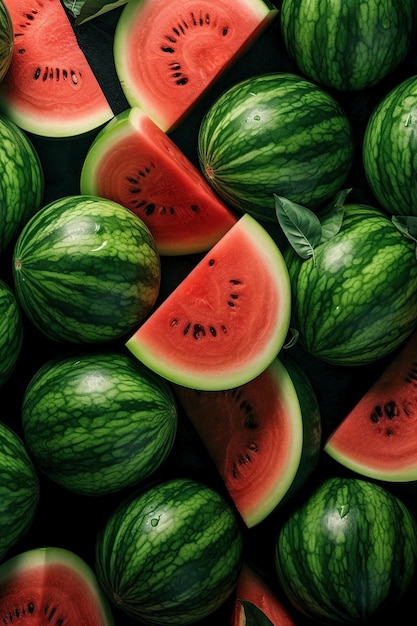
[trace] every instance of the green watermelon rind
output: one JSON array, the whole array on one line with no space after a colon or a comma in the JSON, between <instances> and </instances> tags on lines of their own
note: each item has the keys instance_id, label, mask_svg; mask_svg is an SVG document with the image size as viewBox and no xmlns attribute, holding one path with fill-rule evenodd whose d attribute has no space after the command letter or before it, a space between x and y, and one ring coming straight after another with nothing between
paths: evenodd
<instances>
[{"instance_id":1,"label":"green watermelon rind","mask_svg":"<svg viewBox=\"0 0 417 626\"><path fill-rule=\"evenodd\" d=\"M12 57L14 40L13 33L13 29L10 15L4 0L0 0L0 82L1 82L9 69Z\"/></svg>"},{"instance_id":2,"label":"green watermelon rind","mask_svg":"<svg viewBox=\"0 0 417 626\"><path fill-rule=\"evenodd\" d=\"M36 468L23 441L14 430L0 422L0 488L1 492L0 507L0 561L4 558L9 552L27 534L31 527L38 508L40 493L39 479Z\"/></svg>"},{"instance_id":3,"label":"green watermelon rind","mask_svg":"<svg viewBox=\"0 0 417 626\"><path fill-rule=\"evenodd\" d=\"M234 512L220 493L207 485L189 478L172 478L129 496L112 512L97 537L95 567L101 585L107 595L119 609L136 620L148 623L183 626L195 623L213 613L229 598L236 586L241 564L243 547L241 530Z\"/></svg>"},{"instance_id":4,"label":"green watermelon rind","mask_svg":"<svg viewBox=\"0 0 417 626\"><path fill-rule=\"evenodd\" d=\"M168 384L129 355L119 351L94 351L53 358L40 367L29 382L23 396L21 416L24 440L38 468L52 480L67 490L83 495L98 496L117 492L142 482L157 470L167 458L175 441L178 421L178 411L172 391Z\"/></svg>"},{"instance_id":5,"label":"green watermelon rind","mask_svg":"<svg viewBox=\"0 0 417 626\"><path fill-rule=\"evenodd\" d=\"M23 320L19 304L15 294L9 285L0 279L0 388L8 381L15 370L21 354L23 343Z\"/></svg>"},{"instance_id":6,"label":"green watermelon rind","mask_svg":"<svg viewBox=\"0 0 417 626\"><path fill-rule=\"evenodd\" d=\"M229 87L207 110L200 125L198 136L198 157L201 169L216 192L231 206L241 212L247 212L258 219L270 222L276 220L274 193L315 210L336 194L347 179L353 160L353 131L346 113L333 97L315 84L295 74L286 72L270 72L245 79Z\"/></svg>"}]
</instances>

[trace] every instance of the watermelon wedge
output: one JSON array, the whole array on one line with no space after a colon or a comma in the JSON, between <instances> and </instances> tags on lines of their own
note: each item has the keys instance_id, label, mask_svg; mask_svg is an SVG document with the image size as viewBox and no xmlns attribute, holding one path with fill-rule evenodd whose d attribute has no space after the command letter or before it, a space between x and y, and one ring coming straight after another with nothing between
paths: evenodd
<instances>
[{"instance_id":1,"label":"watermelon wedge","mask_svg":"<svg viewBox=\"0 0 417 626\"><path fill-rule=\"evenodd\" d=\"M128 349L147 366L172 382L188 387L205 390L230 389L252 380L270 365L283 346L289 328L290 308L290 284L286 264L278 247L267 231L249 214L245 214L224 235L125 343Z\"/></svg>"},{"instance_id":2,"label":"watermelon wedge","mask_svg":"<svg viewBox=\"0 0 417 626\"><path fill-rule=\"evenodd\" d=\"M200 172L168 136L145 114L137 106L120 113L107 124L98 134L87 152L82 168L80 185L82 193L106 198L115 201L136 213L149 228L161 255L175 255L205 252L225 234L237 219L228 207L222 203Z\"/></svg>"},{"instance_id":3,"label":"watermelon wedge","mask_svg":"<svg viewBox=\"0 0 417 626\"><path fill-rule=\"evenodd\" d=\"M173 130L212 83L261 33L277 15L277 8L267 0L214 0L208 1L186 0L130 0L124 8L117 24L114 41L114 55L116 71L127 100L131 106L139 106L165 131Z\"/></svg>"},{"instance_id":4,"label":"watermelon wedge","mask_svg":"<svg viewBox=\"0 0 417 626\"><path fill-rule=\"evenodd\" d=\"M35 0L31 3L26 0L5 0L12 22L14 33L14 44L12 58L8 72L0 86L0 103L7 116L21 128L36 135L47 137L70 137L88 132L99 127L113 116L112 110L84 54L79 46L71 24L60 0Z\"/></svg>"},{"instance_id":5,"label":"watermelon wedge","mask_svg":"<svg viewBox=\"0 0 417 626\"><path fill-rule=\"evenodd\" d=\"M417 330L406 341L379 377L354 407L331 434L324 446L324 451L341 464L357 473L367 477L390 482L408 482L417 480Z\"/></svg>"}]
</instances>

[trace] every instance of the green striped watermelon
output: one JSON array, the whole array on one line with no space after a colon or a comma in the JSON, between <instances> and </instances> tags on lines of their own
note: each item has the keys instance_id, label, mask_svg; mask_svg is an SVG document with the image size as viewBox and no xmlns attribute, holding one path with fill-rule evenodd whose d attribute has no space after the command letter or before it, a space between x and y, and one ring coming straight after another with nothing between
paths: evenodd
<instances>
[{"instance_id":1,"label":"green striped watermelon","mask_svg":"<svg viewBox=\"0 0 417 626\"><path fill-rule=\"evenodd\" d=\"M22 317L17 299L14 292L7 283L0 279L0 387L2 387L10 377L15 369L21 352L23 341L23 328Z\"/></svg>"},{"instance_id":2,"label":"green striped watermelon","mask_svg":"<svg viewBox=\"0 0 417 626\"><path fill-rule=\"evenodd\" d=\"M32 524L38 505L40 492L37 472L24 443L13 429L0 422L0 491L1 495L0 502L0 560L26 535Z\"/></svg>"},{"instance_id":3,"label":"green striped watermelon","mask_svg":"<svg viewBox=\"0 0 417 626\"><path fill-rule=\"evenodd\" d=\"M0 0L0 82L2 81L7 72L11 62L13 51L13 29L10 15L4 0Z\"/></svg>"},{"instance_id":4,"label":"green striped watermelon","mask_svg":"<svg viewBox=\"0 0 417 626\"><path fill-rule=\"evenodd\" d=\"M102 351L55 357L44 364L31 379L23 395L22 420L24 439L37 465L49 478L70 491L88 495L100 495L115 492L138 483L146 478L162 465L171 450L176 434L178 417L174 396L166 381L147 369L129 355L123 353Z\"/></svg>"},{"instance_id":5,"label":"green striped watermelon","mask_svg":"<svg viewBox=\"0 0 417 626\"><path fill-rule=\"evenodd\" d=\"M319 87L295 74L279 72L255 76L244 80L227 89L208 109L201 123L198 136L198 156L201 168L209 182L224 200L236 209L251 214L261 220L275 221L274 193L308 206L312 209L320 206L337 192L348 176L353 158L353 138L351 125L343 109L331 96Z\"/></svg>"},{"instance_id":6,"label":"green striped watermelon","mask_svg":"<svg viewBox=\"0 0 417 626\"><path fill-rule=\"evenodd\" d=\"M322 624L343 624L364 623L372 617L383 616L384 609L392 607L411 585L416 568L417 544L417 528L415 519L401 500L388 491L374 483L354 478L332 477L323 482L300 504L290 512L278 531L276 545L276 567L280 582L288 598L298 610Z\"/></svg>"},{"instance_id":7,"label":"green striped watermelon","mask_svg":"<svg viewBox=\"0 0 417 626\"><path fill-rule=\"evenodd\" d=\"M42 166L37 152L34 146L21 129L5 116L0 115L0 160L3 169L0 181L1 210L0 217L0 252L4 252L10 244L14 242L20 230L34 213L40 208L44 191L44 176Z\"/></svg>"},{"instance_id":8,"label":"green striped watermelon","mask_svg":"<svg viewBox=\"0 0 417 626\"><path fill-rule=\"evenodd\" d=\"M383 211L374 207L351 203L345 205L342 225L338 233L316 247L312 256L304 260L290 245L285 251L284 255L289 273L292 290L292 313L291 326L298 336L299 343L311 354L328 362L340 365L361 365L380 359L398 347L411 333L417 322L417 267L414 242L404 236ZM332 214L323 223L323 228L332 227Z\"/></svg>"},{"instance_id":9,"label":"green striped watermelon","mask_svg":"<svg viewBox=\"0 0 417 626\"><path fill-rule=\"evenodd\" d=\"M286 49L302 73L310 79L328 88L344 91L356 91L365 89L378 83L400 65L410 48L414 33L415 0L367 0L366 4L361 0L283 0L280 13L281 21L281 32Z\"/></svg>"},{"instance_id":10,"label":"green striped watermelon","mask_svg":"<svg viewBox=\"0 0 417 626\"><path fill-rule=\"evenodd\" d=\"M93 196L75 195L57 199L44 207L33 216L19 235L13 254L13 276L17 297L28 318L44 335L56 341L79 343L107 342L121 337L138 325L155 304L159 292L161 276L160 259L153 237L143 221L129 210L113 201Z\"/></svg>"},{"instance_id":11,"label":"green striped watermelon","mask_svg":"<svg viewBox=\"0 0 417 626\"><path fill-rule=\"evenodd\" d=\"M152 624L168 624L182 626L195 623L211 614L229 598L236 586L241 565L242 549L242 536L234 512L220 493L205 484L186 478L175 478L158 483L139 493L130 496L113 511L97 537L96 552L96 570L100 583L113 603L125 613L141 623Z\"/></svg>"},{"instance_id":12,"label":"green striped watermelon","mask_svg":"<svg viewBox=\"0 0 417 626\"><path fill-rule=\"evenodd\" d=\"M417 77L414 74L397 85L381 99L372 112L367 123L363 140L363 161L366 178L373 193L380 205L391 214L408 216L417 214L417 180L415 174L416 169L417 141L415 130L415 125L417 113Z\"/></svg>"}]
</instances>

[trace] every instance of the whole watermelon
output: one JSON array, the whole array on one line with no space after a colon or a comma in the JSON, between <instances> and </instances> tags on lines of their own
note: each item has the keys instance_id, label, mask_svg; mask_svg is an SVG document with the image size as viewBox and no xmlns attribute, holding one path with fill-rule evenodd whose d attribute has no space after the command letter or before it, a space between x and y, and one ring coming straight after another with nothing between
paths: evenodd
<instances>
[{"instance_id":1,"label":"whole watermelon","mask_svg":"<svg viewBox=\"0 0 417 626\"><path fill-rule=\"evenodd\" d=\"M405 58L410 48L414 33L415 19L415 0L369 0L365 3L361 0L283 0L281 10L281 32L287 51L304 75L315 82L328 88L343 91L357 91L366 89L378 83L386 76L395 70Z\"/></svg>"},{"instance_id":2,"label":"whole watermelon","mask_svg":"<svg viewBox=\"0 0 417 626\"><path fill-rule=\"evenodd\" d=\"M49 478L70 491L86 495L101 495L115 492L139 483L156 471L166 459L175 441L178 418L177 407L171 389L164 379L160 378L126 353L105 350L56 356L44 363L31 379L24 393L22 407L22 423L24 439L36 464Z\"/></svg>"},{"instance_id":3,"label":"whole watermelon","mask_svg":"<svg viewBox=\"0 0 417 626\"><path fill-rule=\"evenodd\" d=\"M19 304L14 292L8 284L0 279L0 387L2 387L9 379L15 369L22 350L23 340L23 322Z\"/></svg>"},{"instance_id":4,"label":"whole watermelon","mask_svg":"<svg viewBox=\"0 0 417 626\"><path fill-rule=\"evenodd\" d=\"M198 136L198 157L202 171L216 192L229 204L239 211L250 213L259 220L275 221L274 193L313 208L318 208L335 194L347 179L353 160L353 137L351 125L342 107L326 92L311 82L295 74L284 72L276 72L251 77L231 86L208 109L201 123Z\"/></svg>"},{"instance_id":5,"label":"whole watermelon","mask_svg":"<svg viewBox=\"0 0 417 626\"><path fill-rule=\"evenodd\" d=\"M113 201L93 196L72 195L53 201L38 211L29 221L20 233L13 251L13 277L17 297L27 317L40 332L53 341L79 343L99 343L118 339L134 329L152 309L159 293L161 274L160 258L152 235L142 220L126 208Z\"/></svg>"},{"instance_id":6,"label":"whole watermelon","mask_svg":"<svg viewBox=\"0 0 417 626\"><path fill-rule=\"evenodd\" d=\"M295 607L309 617L323 624L342 624L365 623L368 619L378 616L383 617L384 609L392 607L410 587L416 568L417 544L417 527L415 519L401 500L379 485L352 477L345 478L332 476L322 482L296 507L291 510L279 529L276 542L275 560L278 577L285 594Z\"/></svg>"},{"instance_id":7,"label":"whole watermelon","mask_svg":"<svg viewBox=\"0 0 417 626\"><path fill-rule=\"evenodd\" d=\"M103 589L116 606L139 623L183 626L196 623L211 614L223 604L236 587L242 559L242 535L235 513L220 493L205 484L190 478L174 478L156 484L126 498L112 513L98 535L96 546L96 571Z\"/></svg>"},{"instance_id":8,"label":"whole watermelon","mask_svg":"<svg viewBox=\"0 0 417 626\"><path fill-rule=\"evenodd\" d=\"M415 253L415 243L403 235L384 212L376 207L354 203L345 205L342 225L337 234L316 246L313 256L303 259L291 245L284 252L292 289L292 313L291 326L301 346L312 355L329 363L351 366L366 364L378 360L395 350L409 335L417 323L417 263Z\"/></svg>"},{"instance_id":9,"label":"whole watermelon","mask_svg":"<svg viewBox=\"0 0 417 626\"><path fill-rule=\"evenodd\" d=\"M417 179L416 175L417 139L415 128L417 117L417 77L413 75L396 85L383 97L372 111L367 124L363 140L363 161L366 178L374 195L382 207L391 214L407 216L412 215L417 216Z\"/></svg>"}]
</instances>

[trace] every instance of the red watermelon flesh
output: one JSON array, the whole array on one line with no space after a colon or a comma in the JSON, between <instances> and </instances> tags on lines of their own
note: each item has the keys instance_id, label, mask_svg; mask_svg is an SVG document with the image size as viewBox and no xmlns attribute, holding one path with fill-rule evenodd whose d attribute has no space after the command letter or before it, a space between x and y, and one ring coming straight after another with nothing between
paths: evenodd
<instances>
[{"instance_id":1,"label":"red watermelon flesh","mask_svg":"<svg viewBox=\"0 0 417 626\"><path fill-rule=\"evenodd\" d=\"M187 387L209 390L229 389L245 383L259 375L274 360L284 343L289 327L290 305L290 285L287 267L278 246L264 228L248 214L244 214L224 235L134 333L126 344L133 354L147 366L169 380Z\"/></svg>"},{"instance_id":2,"label":"red watermelon flesh","mask_svg":"<svg viewBox=\"0 0 417 626\"><path fill-rule=\"evenodd\" d=\"M6 76L0 86L0 99L5 112L11 120L24 130L40 136L51 137L68 137L85 133L99 127L113 116L111 108L84 54L79 46L72 27L60 0L35 0L31 2L24 0L4 0L12 20L14 35L14 47L10 66Z\"/></svg>"},{"instance_id":3,"label":"red watermelon flesh","mask_svg":"<svg viewBox=\"0 0 417 626\"><path fill-rule=\"evenodd\" d=\"M178 400L205 446L217 469L237 509L248 527L252 527L264 520L277 506L290 489L300 465L303 446L303 418L296 390L288 372L279 359L275 359L269 367L252 381L233 389L221 391L198 391L178 386L173 386Z\"/></svg>"},{"instance_id":4,"label":"red watermelon flesh","mask_svg":"<svg viewBox=\"0 0 417 626\"><path fill-rule=\"evenodd\" d=\"M81 171L81 192L110 199L130 209L145 222L152 234L160 255L175 255L205 252L221 238L238 219L220 200L197 169L177 146L153 121L138 108L134 107L119 114L102 129L89 148Z\"/></svg>"},{"instance_id":5,"label":"red watermelon flesh","mask_svg":"<svg viewBox=\"0 0 417 626\"><path fill-rule=\"evenodd\" d=\"M0 567L0 616L4 616L2 623L18 623L22 626L43 626L47 624L74 624L86 626L113 626L114 622L110 606L101 589L94 573L84 560L75 553L62 548L42 547L23 552L2 563Z\"/></svg>"},{"instance_id":6,"label":"red watermelon flesh","mask_svg":"<svg viewBox=\"0 0 417 626\"><path fill-rule=\"evenodd\" d=\"M329 455L344 466L366 477L393 482L417 481L417 331L415 331L406 342L379 377L329 437L323 448Z\"/></svg>"},{"instance_id":7,"label":"red watermelon flesh","mask_svg":"<svg viewBox=\"0 0 417 626\"><path fill-rule=\"evenodd\" d=\"M277 9L267 0L210 0L129 0L121 15L115 32L114 49L115 67L127 99L131 106L139 106L165 131L171 131L184 117L200 97L224 70L256 39L277 14Z\"/></svg>"}]
</instances>

